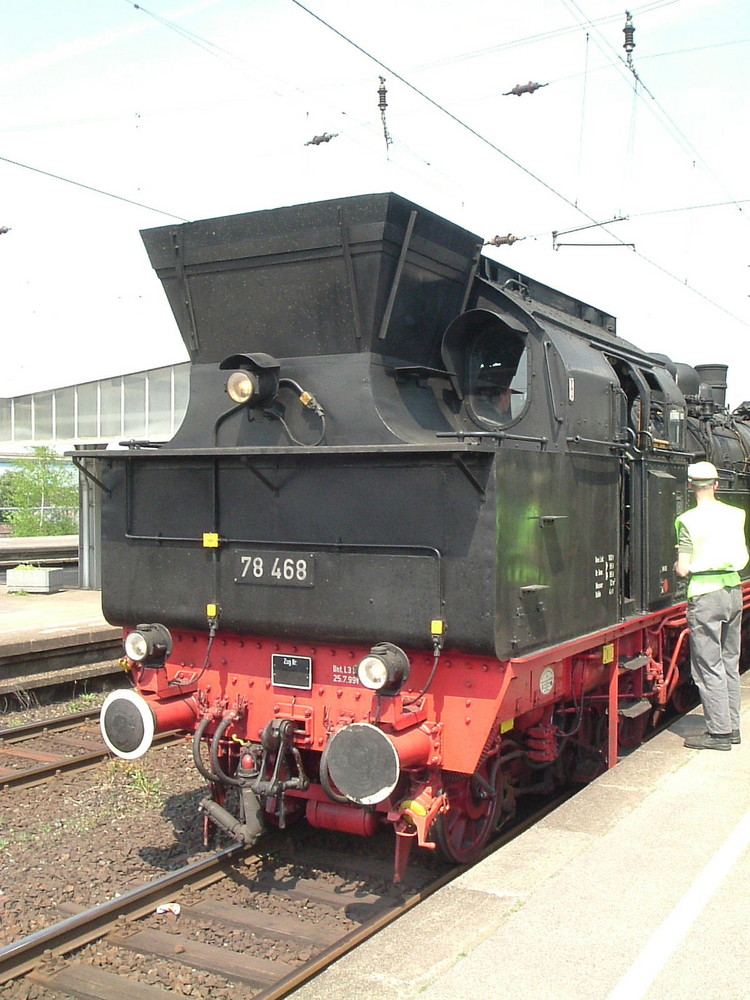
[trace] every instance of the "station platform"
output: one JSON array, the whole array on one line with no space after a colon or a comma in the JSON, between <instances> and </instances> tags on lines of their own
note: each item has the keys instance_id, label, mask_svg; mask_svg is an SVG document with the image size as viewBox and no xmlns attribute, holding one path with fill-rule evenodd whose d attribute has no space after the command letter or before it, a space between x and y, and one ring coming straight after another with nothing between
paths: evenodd
<instances>
[{"instance_id":1,"label":"station platform","mask_svg":"<svg viewBox=\"0 0 750 1000\"><path fill-rule=\"evenodd\" d=\"M748 1000L750 996L750 950L746 941L750 912L750 674L742 678L744 742L728 751L684 749L683 738L706 729L700 708L651 740L522 835L422 903L352 953L294 992L295 1000L504 1000Z\"/></svg>"},{"instance_id":2,"label":"station platform","mask_svg":"<svg viewBox=\"0 0 750 1000\"><path fill-rule=\"evenodd\" d=\"M68 656L72 664L67 669L71 679L75 679L76 669L81 677L95 674L90 665L102 660L99 673L112 671L105 663L120 655L122 630L107 623L102 614L101 595L98 591L71 589L49 594L9 594L6 586L0 586L0 694L22 688L40 687L60 681L59 666ZM85 666L74 666L76 662Z\"/></svg>"}]
</instances>

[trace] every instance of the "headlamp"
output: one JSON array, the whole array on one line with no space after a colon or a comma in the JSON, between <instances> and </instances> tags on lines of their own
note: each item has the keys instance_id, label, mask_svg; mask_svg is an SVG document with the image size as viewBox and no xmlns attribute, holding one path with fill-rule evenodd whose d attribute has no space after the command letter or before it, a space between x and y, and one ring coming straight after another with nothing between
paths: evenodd
<instances>
[{"instance_id":1,"label":"headlamp","mask_svg":"<svg viewBox=\"0 0 750 1000\"><path fill-rule=\"evenodd\" d=\"M139 625L129 633L124 642L125 654L131 660L140 664L163 665L172 650L172 638L168 629L159 623Z\"/></svg>"},{"instance_id":2,"label":"headlamp","mask_svg":"<svg viewBox=\"0 0 750 1000\"><path fill-rule=\"evenodd\" d=\"M387 669L381 658L373 655L369 655L362 660L358 666L358 675L362 684L369 689L373 690L377 690L381 689L388 679Z\"/></svg>"},{"instance_id":3,"label":"headlamp","mask_svg":"<svg viewBox=\"0 0 750 1000\"><path fill-rule=\"evenodd\" d=\"M391 643L385 642L373 646L370 652L358 665L358 677L363 686L385 696L396 696L408 679L410 671L410 662L406 654L403 650Z\"/></svg>"},{"instance_id":4,"label":"headlamp","mask_svg":"<svg viewBox=\"0 0 750 1000\"><path fill-rule=\"evenodd\" d=\"M278 361L268 354L258 352L251 354L235 354L223 360L219 366L219 370L231 372L225 384L225 390L232 400L239 405L245 404L251 408L266 406L274 400L278 391L280 365Z\"/></svg>"},{"instance_id":5,"label":"headlamp","mask_svg":"<svg viewBox=\"0 0 750 1000\"><path fill-rule=\"evenodd\" d=\"M233 401L238 404L249 403L257 393L257 379L252 376L249 372L242 370L238 370L231 373L226 384L226 392Z\"/></svg>"}]
</instances>

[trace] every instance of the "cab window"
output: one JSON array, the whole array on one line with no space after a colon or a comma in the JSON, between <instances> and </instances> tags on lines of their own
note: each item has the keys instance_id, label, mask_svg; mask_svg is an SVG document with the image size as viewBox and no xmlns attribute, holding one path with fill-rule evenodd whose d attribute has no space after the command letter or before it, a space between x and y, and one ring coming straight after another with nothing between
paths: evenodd
<instances>
[{"instance_id":1,"label":"cab window","mask_svg":"<svg viewBox=\"0 0 750 1000\"><path fill-rule=\"evenodd\" d=\"M495 426L508 424L516 420L525 408L527 395L527 358L524 339L517 333L505 327L496 326L478 334L470 346L468 363L469 401L472 414L479 422Z\"/></svg>"}]
</instances>

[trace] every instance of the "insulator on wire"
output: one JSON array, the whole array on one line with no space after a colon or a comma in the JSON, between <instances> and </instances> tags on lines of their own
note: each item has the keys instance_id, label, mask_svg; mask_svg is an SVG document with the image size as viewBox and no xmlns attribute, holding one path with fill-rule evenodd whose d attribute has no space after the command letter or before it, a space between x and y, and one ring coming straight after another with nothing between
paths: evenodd
<instances>
[{"instance_id":1,"label":"insulator on wire","mask_svg":"<svg viewBox=\"0 0 750 1000\"><path fill-rule=\"evenodd\" d=\"M387 99L387 90L385 86L385 78L380 76L380 86L378 90L379 102L378 106L380 111L386 145L387 149L392 143L392 139L388 131L386 119Z\"/></svg>"},{"instance_id":2,"label":"insulator on wire","mask_svg":"<svg viewBox=\"0 0 750 1000\"><path fill-rule=\"evenodd\" d=\"M327 143L332 139L338 136L338 133L326 133L314 136L312 139L305 143L306 146L313 145L317 146L323 143Z\"/></svg>"},{"instance_id":3,"label":"insulator on wire","mask_svg":"<svg viewBox=\"0 0 750 1000\"><path fill-rule=\"evenodd\" d=\"M5 234L9 232L10 231L10 227L4 226L0 226L0 234Z\"/></svg>"},{"instance_id":4,"label":"insulator on wire","mask_svg":"<svg viewBox=\"0 0 750 1000\"><path fill-rule=\"evenodd\" d=\"M387 94L387 90L385 86L385 78L381 76L380 78L380 86L378 90L379 100L379 108L382 114L384 114L387 108L387 103L386 98Z\"/></svg>"},{"instance_id":5,"label":"insulator on wire","mask_svg":"<svg viewBox=\"0 0 750 1000\"><path fill-rule=\"evenodd\" d=\"M509 233L505 236L496 235L493 239L487 241L484 245L492 245L498 247L506 245L508 246L512 245L516 242L523 239Z\"/></svg>"},{"instance_id":6,"label":"insulator on wire","mask_svg":"<svg viewBox=\"0 0 750 1000\"><path fill-rule=\"evenodd\" d=\"M628 65L632 67L632 54L635 47L634 36L635 28L632 22L632 16L630 11L626 11L626 24L623 30L625 37L625 41L623 47L626 50Z\"/></svg>"},{"instance_id":7,"label":"insulator on wire","mask_svg":"<svg viewBox=\"0 0 750 1000\"><path fill-rule=\"evenodd\" d=\"M509 91L504 93L503 96L515 95L519 97L527 93L531 94L543 87L549 86L547 83L542 84L538 82L529 81L527 84L517 84Z\"/></svg>"}]
</instances>

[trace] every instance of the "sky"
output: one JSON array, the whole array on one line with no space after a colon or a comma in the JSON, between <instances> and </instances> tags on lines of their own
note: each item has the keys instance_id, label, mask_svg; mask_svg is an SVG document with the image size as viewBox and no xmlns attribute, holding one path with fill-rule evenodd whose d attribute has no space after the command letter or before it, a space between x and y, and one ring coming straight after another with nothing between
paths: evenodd
<instances>
[{"instance_id":1,"label":"sky","mask_svg":"<svg viewBox=\"0 0 750 1000\"><path fill-rule=\"evenodd\" d=\"M750 183L749 178L750 4L745 0L646 0L631 7L635 47L629 57L624 47L626 11L612 0L378 0L146 0L4 0L0 7L0 228L1 353L0 396L11 396L183 361L187 356L158 279L150 267L138 231L156 226L358 194L393 191L489 240L510 233L519 241L487 252L508 266L616 315L620 337L686 364L729 364L729 405L750 399ZM528 81L544 84L532 93L507 93ZM378 102L382 76L386 92L385 122ZM316 146L309 140L326 132L334 137Z\"/></svg>"}]
</instances>

